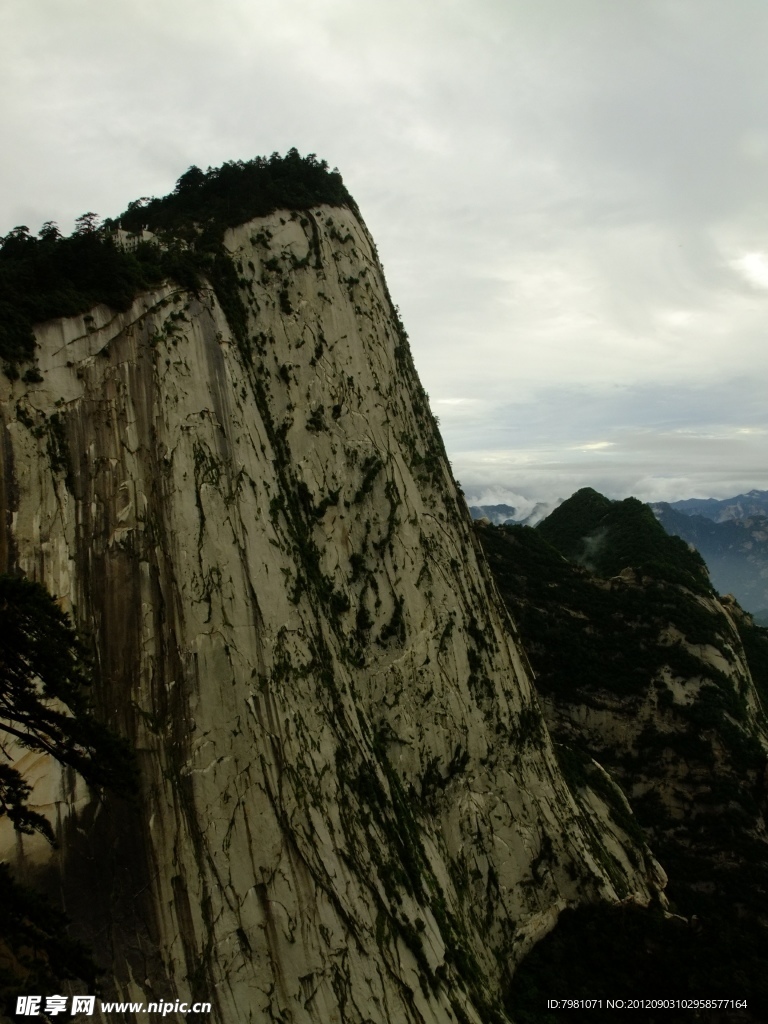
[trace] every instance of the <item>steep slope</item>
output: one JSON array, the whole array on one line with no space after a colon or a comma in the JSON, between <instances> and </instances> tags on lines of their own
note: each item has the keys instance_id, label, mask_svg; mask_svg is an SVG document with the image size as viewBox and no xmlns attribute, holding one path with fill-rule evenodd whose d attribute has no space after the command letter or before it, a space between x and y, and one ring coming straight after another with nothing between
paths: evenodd
<instances>
[{"instance_id":1,"label":"steep slope","mask_svg":"<svg viewBox=\"0 0 768 1024\"><path fill-rule=\"evenodd\" d=\"M657 579L681 584L700 593L712 592L704 560L678 538L668 535L660 528L648 506L633 497L620 501L612 501L590 488L584 488L574 494L537 525L538 534L571 561L603 577L614 576L629 566L643 570Z\"/></svg>"},{"instance_id":2,"label":"steep slope","mask_svg":"<svg viewBox=\"0 0 768 1024\"><path fill-rule=\"evenodd\" d=\"M695 925L666 928L656 919L641 925L624 918L611 922L603 915L581 917L580 929L568 923L565 940L543 946L538 978L548 964L550 984L587 997L590 977L586 946L596 926L609 942L626 943L625 958L612 955L613 978L635 994L677 997L705 992L726 997L738 976L740 996L768 1006L762 951L768 938L768 856L766 777L768 731L763 703L768 662L768 632L755 626L733 601L719 598L696 579L697 559L683 548L677 565L665 556L654 575L641 533L630 546L646 569L635 569L630 562L619 575L604 579L568 562L544 540L544 524L536 529L484 526L477 531L532 662L547 720L575 789L591 779L594 757L619 782L669 878L667 892L673 908ZM578 551L578 539L595 531L584 515L584 505L597 510L605 530L600 556L606 565L619 566L638 509L613 502L609 520L604 505L590 494L587 502L574 501L574 522L563 522L568 503L560 507L557 534ZM649 530L646 539L658 555L667 541L657 523L658 545ZM577 979L569 966L575 946L580 950ZM690 578L692 586L669 581ZM758 1014L734 1019L763 1020ZM608 963L598 967L608 978Z\"/></svg>"},{"instance_id":3,"label":"steep slope","mask_svg":"<svg viewBox=\"0 0 768 1024\"><path fill-rule=\"evenodd\" d=\"M656 866L642 849L630 856L628 835L599 800L575 802L562 777L523 663L457 492L367 230L352 207L312 207L299 213L280 210L227 231L223 241L235 274L218 269L215 290L203 274L191 290L166 281L119 313L103 307L37 328L39 378L2 382L3 565L46 583L93 641L102 714L135 745L142 768L142 798L132 814L90 793L37 758L23 766L59 827L61 853L6 834L3 853L25 878L54 878L108 971L110 989L125 999L212 1000L212 1021L500 1021L509 971L566 905L592 899L652 898L660 882Z\"/></svg>"}]
</instances>

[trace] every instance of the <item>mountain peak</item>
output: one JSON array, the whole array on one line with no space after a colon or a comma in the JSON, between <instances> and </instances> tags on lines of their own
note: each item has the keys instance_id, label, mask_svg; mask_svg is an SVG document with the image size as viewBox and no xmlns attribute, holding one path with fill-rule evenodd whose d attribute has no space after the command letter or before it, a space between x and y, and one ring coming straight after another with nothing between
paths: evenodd
<instances>
[{"instance_id":1,"label":"mountain peak","mask_svg":"<svg viewBox=\"0 0 768 1024\"><path fill-rule=\"evenodd\" d=\"M684 582L695 589L709 589L705 564L699 556L677 538L670 537L656 519L651 509L637 498L630 497L620 501L613 501L591 488L581 488L535 527L544 538L570 560L602 576L615 576L626 568L633 568L669 581Z\"/></svg>"}]
</instances>

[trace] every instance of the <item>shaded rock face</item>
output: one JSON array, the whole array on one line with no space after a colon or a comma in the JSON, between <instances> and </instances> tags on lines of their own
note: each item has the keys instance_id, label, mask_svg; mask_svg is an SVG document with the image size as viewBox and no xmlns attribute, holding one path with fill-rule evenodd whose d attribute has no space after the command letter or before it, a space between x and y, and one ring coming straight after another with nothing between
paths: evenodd
<instances>
[{"instance_id":1,"label":"shaded rock face","mask_svg":"<svg viewBox=\"0 0 768 1024\"><path fill-rule=\"evenodd\" d=\"M62 848L55 856L38 841L3 833L4 852L24 878L51 877L107 971L107 989L125 1000L211 1000L214 1021L502 1021L501 994L509 971L566 904L585 899L650 898L659 882L652 861L625 855L627 839L602 806L575 803L559 772L524 666L472 533L365 226L347 209L323 208L301 215L278 213L227 232L226 243L238 270L241 319L236 339L213 289L192 294L168 284L117 316L101 306L86 317L49 323L39 330L41 385L3 382L3 485L8 514L2 538L6 567L41 581L59 597L94 650L99 710L136 747L143 785L136 806L102 801L40 759L25 766L39 782L35 798L56 820Z\"/></svg>"},{"instance_id":2,"label":"shaded rock face","mask_svg":"<svg viewBox=\"0 0 768 1024\"><path fill-rule=\"evenodd\" d=\"M553 737L582 755L574 774L575 793L592 773L582 762L594 757L617 779L669 877L667 895L678 913L698 920L733 972L738 969L754 988L763 987L764 965L750 950L764 948L768 927L768 795L766 791L768 732L765 709L768 638L730 597L719 598L708 586L694 589L628 568L608 580L596 577L569 563L542 541L540 531L486 527L477 529L502 593L517 618L536 673L542 707Z\"/></svg>"}]
</instances>

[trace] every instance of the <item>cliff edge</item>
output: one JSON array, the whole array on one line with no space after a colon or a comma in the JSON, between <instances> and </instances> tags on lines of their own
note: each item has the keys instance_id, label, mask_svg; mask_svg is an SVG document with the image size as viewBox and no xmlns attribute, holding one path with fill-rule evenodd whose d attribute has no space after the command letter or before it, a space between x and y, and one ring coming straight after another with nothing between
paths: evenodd
<instances>
[{"instance_id":1,"label":"cliff edge","mask_svg":"<svg viewBox=\"0 0 768 1024\"><path fill-rule=\"evenodd\" d=\"M55 882L107 972L107 989L121 999L212 1001L212 1021L434 1022L505 1021L501 995L513 966L565 907L586 900L652 899L662 876L650 855L627 856L628 838L599 801L576 803L562 777L526 671L455 484L371 240L357 212L349 206L317 206L300 212L280 210L227 231L223 242L236 273L236 293L202 280L190 289L168 281L140 294L120 313L105 306L36 327L39 382L2 380L3 570L23 573L56 593L94 649L100 714L135 745L143 778L140 802L132 811L94 794L42 758L23 767L38 783L34 799L56 822L62 848L52 853L41 840L2 832L3 853L23 879Z\"/></svg>"}]
</instances>

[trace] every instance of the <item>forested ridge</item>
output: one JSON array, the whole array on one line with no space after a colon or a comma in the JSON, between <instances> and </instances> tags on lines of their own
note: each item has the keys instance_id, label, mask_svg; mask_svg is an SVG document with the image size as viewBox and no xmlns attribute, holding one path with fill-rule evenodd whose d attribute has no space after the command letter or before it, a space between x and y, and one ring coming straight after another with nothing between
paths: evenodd
<instances>
[{"instance_id":1,"label":"forested ridge","mask_svg":"<svg viewBox=\"0 0 768 1024\"><path fill-rule=\"evenodd\" d=\"M765 719L763 709L750 710L746 681L736 669L736 654L746 657L755 692L764 705L768 694L768 634L732 601L719 604L698 554L669 536L636 499L613 502L588 487L578 492L536 527L479 525L476 532L531 662L563 772L574 792L602 780L593 758L619 783L629 800L635 823L670 877L665 893L677 918L666 917L659 908L592 906L564 913L553 931L517 969L507 1004L519 1022L553 1023L564 1014L542 1012L547 998L589 998L611 991L639 997L723 996L738 991L749 1012L702 1011L694 1018L712 1023L764 1020L760 1008L768 1004L763 953L768 932L768 874L765 867L766 753L754 728ZM592 1022L596 1010L573 1010L567 1020ZM648 1021L681 1019L667 1010L648 1014ZM603 1010L605 1021L621 1018Z\"/></svg>"},{"instance_id":2,"label":"forested ridge","mask_svg":"<svg viewBox=\"0 0 768 1024\"><path fill-rule=\"evenodd\" d=\"M184 287L196 287L202 275L227 276L221 266L224 230L278 209L305 210L320 203L333 206L355 205L338 172L312 154L302 157L295 148L286 154L228 163L204 171L192 165L179 179L173 191L164 197L135 199L120 216L100 223L97 215L89 211L78 218L72 235L64 237L53 220L46 222L35 236L26 225L17 226L0 240L0 361L7 376L15 379L22 373L30 383L40 379L35 366L22 367L34 359L33 325L50 319L82 314L101 302L118 311L127 309L136 294L171 277ZM140 240L133 251L128 251L115 242L117 228L138 235L149 230L157 240Z\"/></svg>"}]
</instances>

